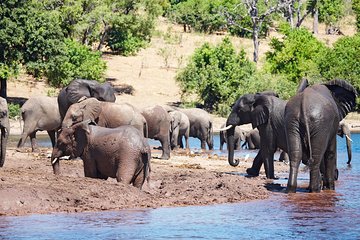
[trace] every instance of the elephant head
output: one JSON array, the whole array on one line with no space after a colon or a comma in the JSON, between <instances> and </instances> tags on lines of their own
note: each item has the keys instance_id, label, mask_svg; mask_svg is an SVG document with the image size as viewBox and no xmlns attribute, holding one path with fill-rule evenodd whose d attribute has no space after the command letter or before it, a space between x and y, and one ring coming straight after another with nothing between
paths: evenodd
<instances>
[{"instance_id":1,"label":"elephant head","mask_svg":"<svg viewBox=\"0 0 360 240\"><path fill-rule=\"evenodd\" d=\"M7 141L9 136L10 130L10 126L8 112L8 107L6 99L0 97L0 129L1 133L0 148L0 167L3 167L5 160L6 151Z\"/></svg>"},{"instance_id":2,"label":"elephant head","mask_svg":"<svg viewBox=\"0 0 360 240\"><path fill-rule=\"evenodd\" d=\"M226 122L227 127L221 130L227 130L227 143L229 147L228 158L229 164L232 166L236 166L239 164L239 160L234 160L234 137L235 127L240 125L247 124L251 123L253 128L255 128L262 124L266 123L269 117L269 106L270 104L267 99L268 96L276 96L274 92L267 91L267 92L252 94L246 94L240 97L235 103L232 108L232 110Z\"/></svg>"},{"instance_id":3,"label":"elephant head","mask_svg":"<svg viewBox=\"0 0 360 240\"><path fill-rule=\"evenodd\" d=\"M101 101L111 102L115 102L116 98L115 96L115 92L112 86L108 82L100 83L94 80L79 79L75 79L67 86L62 89L59 94L58 99L59 109L61 117L64 117L68 108L73 104L79 101L80 98L84 96L89 98L93 97Z\"/></svg>"},{"instance_id":4,"label":"elephant head","mask_svg":"<svg viewBox=\"0 0 360 240\"><path fill-rule=\"evenodd\" d=\"M83 121L86 120L96 121L96 120L99 116L101 112L101 102L95 98L90 98L83 100L70 106L63 120L62 124L62 128L68 128L75 124Z\"/></svg>"},{"instance_id":5,"label":"elephant head","mask_svg":"<svg viewBox=\"0 0 360 240\"><path fill-rule=\"evenodd\" d=\"M57 139L56 145L53 149L51 157L51 161L53 169L54 174L59 174L60 172L59 158L63 156L70 156L70 158L74 158L79 157L83 154L85 147L88 142L87 134L89 134L89 123L92 121L82 121L84 122L77 123L72 126L67 128L63 128L60 132Z\"/></svg>"}]
</instances>

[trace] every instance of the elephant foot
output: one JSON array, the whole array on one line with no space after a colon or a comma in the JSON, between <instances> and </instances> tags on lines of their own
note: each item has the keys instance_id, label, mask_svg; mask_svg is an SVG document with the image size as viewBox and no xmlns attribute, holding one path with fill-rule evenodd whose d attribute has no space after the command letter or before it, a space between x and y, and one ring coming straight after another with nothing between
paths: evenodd
<instances>
[{"instance_id":1,"label":"elephant foot","mask_svg":"<svg viewBox=\"0 0 360 240\"><path fill-rule=\"evenodd\" d=\"M286 193L296 193L296 187L292 186L287 186L286 191Z\"/></svg>"},{"instance_id":2,"label":"elephant foot","mask_svg":"<svg viewBox=\"0 0 360 240\"><path fill-rule=\"evenodd\" d=\"M159 158L165 160L169 160L170 158L170 156L168 155L163 155Z\"/></svg>"},{"instance_id":3,"label":"elephant foot","mask_svg":"<svg viewBox=\"0 0 360 240\"><path fill-rule=\"evenodd\" d=\"M253 169L253 168L249 168L246 170L247 174L251 177L254 177L259 176L259 171Z\"/></svg>"}]
</instances>

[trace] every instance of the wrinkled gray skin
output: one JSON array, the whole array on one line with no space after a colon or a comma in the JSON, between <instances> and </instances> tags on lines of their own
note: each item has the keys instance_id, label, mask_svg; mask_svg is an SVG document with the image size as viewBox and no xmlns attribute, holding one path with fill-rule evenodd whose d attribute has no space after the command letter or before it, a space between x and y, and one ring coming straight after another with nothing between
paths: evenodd
<instances>
[{"instance_id":1,"label":"wrinkled gray skin","mask_svg":"<svg viewBox=\"0 0 360 240\"><path fill-rule=\"evenodd\" d=\"M116 98L115 96L115 92L112 86L108 82L100 83L94 80L79 79L75 79L67 86L63 88L60 92L58 96L58 102L60 114L61 118L63 119L65 115L68 108L73 104L77 102L81 98L85 96L89 98L94 97L100 101L109 102L115 102Z\"/></svg>"},{"instance_id":2,"label":"wrinkled gray skin","mask_svg":"<svg viewBox=\"0 0 360 240\"><path fill-rule=\"evenodd\" d=\"M264 163L266 178L274 179L274 153L279 148L286 151L287 147L284 124L284 113L286 101L280 99L268 91L267 93L249 94L245 94L238 99L234 105L226 123L227 126L233 126L227 130L227 140L229 145L228 158L229 164L232 166L236 166L239 164L239 160L234 160L234 133L235 126L251 123L253 127L259 129L260 138L262 139L260 149L253 162L252 167L247 169L247 173L251 176L258 176L262 163Z\"/></svg>"},{"instance_id":3,"label":"wrinkled gray skin","mask_svg":"<svg viewBox=\"0 0 360 240\"><path fill-rule=\"evenodd\" d=\"M140 131L144 135L142 136L147 136L147 125L146 121L144 117L138 109L131 105L126 103L118 103L106 102L100 101L95 98L89 98L74 104L70 106L63 120L62 125L62 129L73 126L73 124L81 122L86 120L90 120L96 123L97 125L105 127L112 128L118 127L124 125L131 125Z\"/></svg>"},{"instance_id":4,"label":"wrinkled gray skin","mask_svg":"<svg viewBox=\"0 0 360 240\"><path fill-rule=\"evenodd\" d=\"M214 145L213 140L213 123L210 114L204 110L197 108L181 109L179 108L178 110L186 114L189 119L190 123L190 137L192 137L200 139L201 143L201 149L206 149L206 143L208 146L209 150L213 150Z\"/></svg>"},{"instance_id":5,"label":"wrinkled gray skin","mask_svg":"<svg viewBox=\"0 0 360 240\"><path fill-rule=\"evenodd\" d=\"M249 131L245 134L245 141L242 147L246 147L246 145L248 149L260 149L260 136L259 132L257 128L256 128Z\"/></svg>"},{"instance_id":6,"label":"wrinkled gray skin","mask_svg":"<svg viewBox=\"0 0 360 240\"><path fill-rule=\"evenodd\" d=\"M351 138L351 134L350 129L347 123L343 122L340 122L337 134L338 135L343 138L345 137L346 141L347 148L348 158L347 164L350 164L352 159L352 151Z\"/></svg>"},{"instance_id":7,"label":"wrinkled gray skin","mask_svg":"<svg viewBox=\"0 0 360 240\"><path fill-rule=\"evenodd\" d=\"M37 150L36 135L36 131L47 131L48 134L51 140L52 145L54 148L56 139L55 140L57 130L61 127L61 119L58 106L57 100L58 99L54 97L41 96L37 97L33 97L28 99L21 108L22 118L24 122L22 134L17 146L18 149L23 147L28 136L30 136L31 146L33 152Z\"/></svg>"},{"instance_id":8,"label":"wrinkled gray skin","mask_svg":"<svg viewBox=\"0 0 360 240\"><path fill-rule=\"evenodd\" d=\"M170 118L171 118L170 135L171 149L176 149L179 147L184 148L183 141L182 143L182 138L185 137L185 143L186 149L189 149L189 143L190 123L188 117L183 113L179 111L175 110L169 112Z\"/></svg>"},{"instance_id":9,"label":"wrinkled gray skin","mask_svg":"<svg viewBox=\"0 0 360 240\"><path fill-rule=\"evenodd\" d=\"M161 144L162 148L162 154L160 158L166 160L170 158L170 125L171 119L169 113L161 106L157 105L153 107L148 107L141 110L142 115L144 116L148 125L148 138L159 140Z\"/></svg>"},{"instance_id":10,"label":"wrinkled gray skin","mask_svg":"<svg viewBox=\"0 0 360 240\"><path fill-rule=\"evenodd\" d=\"M87 121L73 125L72 127L63 129L58 137L56 146L53 150L51 158L55 175L60 173L60 167L58 159L62 156L69 155L74 158L79 157L83 160L85 177L105 179L109 177L114 178L119 182L123 182L127 184L132 184L136 187L141 188L146 180L149 181L151 152L150 147L146 140L142 135L140 131L129 125L116 128L106 128L98 126L89 125Z\"/></svg>"},{"instance_id":11,"label":"wrinkled gray skin","mask_svg":"<svg viewBox=\"0 0 360 240\"><path fill-rule=\"evenodd\" d=\"M336 80L323 84L319 84L308 87L290 99L286 105L285 114L284 116L289 157L290 161L290 170L287 188L287 192L296 192L298 168L302 159L309 163L310 175L310 183L309 188L310 192L319 192L321 189L321 171L323 174L323 189L335 190L335 178L337 157L336 142L336 136L340 122L354 107L357 94L355 89L347 82L343 80Z\"/></svg>"},{"instance_id":12,"label":"wrinkled gray skin","mask_svg":"<svg viewBox=\"0 0 360 240\"><path fill-rule=\"evenodd\" d=\"M238 126L235 127L234 140L234 144L235 144L234 148L235 150L239 150L241 147L241 142L246 140L245 139L246 131L245 131ZM220 146L220 150L223 150L223 147L224 143L227 143L226 138L227 140L226 131L221 131L219 132ZM227 125L225 124L224 124L220 127L223 128Z\"/></svg>"},{"instance_id":13,"label":"wrinkled gray skin","mask_svg":"<svg viewBox=\"0 0 360 240\"><path fill-rule=\"evenodd\" d=\"M10 132L10 127L8 111L8 105L6 99L0 97L0 134L1 132L0 141L0 167L4 167L3 166L5 162L6 152L7 143Z\"/></svg>"}]
</instances>

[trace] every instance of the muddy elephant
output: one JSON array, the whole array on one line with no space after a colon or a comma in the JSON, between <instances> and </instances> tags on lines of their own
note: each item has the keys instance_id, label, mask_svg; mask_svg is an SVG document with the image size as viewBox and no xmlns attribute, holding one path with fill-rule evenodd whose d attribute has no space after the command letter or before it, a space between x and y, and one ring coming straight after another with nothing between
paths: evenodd
<instances>
[{"instance_id":1,"label":"muddy elephant","mask_svg":"<svg viewBox=\"0 0 360 240\"><path fill-rule=\"evenodd\" d=\"M175 149L179 147L184 148L183 141L182 142L183 136L185 139L185 143L186 149L189 149L189 142L190 126L190 122L187 116L183 113L179 111L175 110L174 111L170 111L169 113L171 120L170 131L170 135L171 149Z\"/></svg>"},{"instance_id":2,"label":"muddy elephant","mask_svg":"<svg viewBox=\"0 0 360 240\"><path fill-rule=\"evenodd\" d=\"M246 131L242 129L238 126L235 127L234 140L234 149L237 150L241 149L241 142L245 141L245 139ZM220 150L223 150L223 147L224 143L227 143L227 138L226 131L221 131L219 132L220 146ZM226 126L226 123L225 123L220 127L223 128Z\"/></svg>"},{"instance_id":3,"label":"muddy elephant","mask_svg":"<svg viewBox=\"0 0 360 240\"><path fill-rule=\"evenodd\" d=\"M187 115L189 119L190 123L190 137L192 137L200 139L201 143L201 149L206 149L206 143L208 146L209 150L213 150L214 145L213 140L213 122L209 113L202 109L197 108L181 109L179 107L178 111L179 110Z\"/></svg>"},{"instance_id":4,"label":"muddy elephant","mask_svg":"<svg viewBox=\"0 0 360 240\"><path fill-rule=\"evenodd\" d=\"M296 192L298 170L301 160L305 159L308 163L310 171L310 181L309 188L310 192L319 192L321 189L321 173L323 173L323 189L327 189L334 190L337 159L336 136L340 121L355 107L357 94L355 88L345 80L336 79L324 84L318 84L308 87L290 99L286 105L284 117L290 164L290 170L287 187L287 192Z\"/></svg>"},{"instance_id":5,"label":"muddy elephant","mask_svg":"<svg viewBox=\"0 0 360 240\"><path fill-rule=\"evenodd\" d=\"M287 145L285 134L284 119L284 113L286 102L268 91L267 93L246 94L240 97L233 106L226 123L227 137L227 141L229 145L228 158L229 164L232 166L236 166L240 163L238 159L234 160L234 132L235 126L251 123L253 128L257 128L261 139L259 151L254 160L251 168L247 168L247 173L251 176L258 176L262 163L264 163L266 178L274 179L274 153L279 148L286 151Z\"/></svg>"},{"instance_id":6,"label":"muddy elephant","mask_svg":"<svg viewBox=\"0 0 360 240\"><path fill-rule=\"evenodd\" d=\"M260 143L260 136L259 132L257 128L253 129L249 130L251 131L246 132L245 136L245 140L242 146L243 147L247 147L249 149L260 149L261 144Z\"/></svg>"},{"instance_id":7,"label":"muddy elephant","mask_svg":"<svg viewBox=\"0 0 360 240\"><path fill-rule=\"evenodd\" d=\"M161 144L162 148L162 154L160 158L166 160L170 158L170 150L171 152L170 143L170 125L171 119L169 113L161 106L157 105L155 106L147 107L141 110L142 115L144 116L148 125L148 138L159 140Z\"/></svg>"},{"instance_id":8,"label":"muddy elephant","mask_svg":"<svg viewBox=\"0 0 360 240\"><path fill-rule=\"evenodd\" d=\"M127 184L132 184L136 187L141 188L146 180L149 181L150 171L150 164L151 152L150 147L146 140L137 129L129 125L116 128L107 128L93 125L89 125L89 121L85 121L76 124L69 128L62 129L58 137L56 145L52 152L51 159L55 175L60 173L59 157L69 155L73 158L80 157L83 161L84 173L85 177L105 179L109 177L116 178L117 182L123 182Z\"/></svg>"},{"instance_id":9,"label":"muddy elephant","mask_svg":"<svg viewBox=\"0 0 360 240\"><path fill-rule=\"evenodd\" d=\"M53 148L55 145L56 139L56 134L57 130L61 127L61 119L58 106L57 99L56 97L41 96L37 97L33 97L28 99L21 108L22 119L24 123L22 132L21 137L17 145L17 149L23 147L28 136L30 136L31 146L33 152L37 150L36 135L36 131L47 131L48 134L51 140L52 146Z\"/></svg>"},{"instance_id":10,"label":"muddy elephant","mask_svg":"<svg viewBox=\"0 0 360 240\"><path fill-rule=\"evenodd\" d=\"M115 102L116 98L115 96L115 92L112 86L108 82L100 83L94 80L79 79L75 79L67 86L63 88L60 92L58 96L58 102L60 114L61 118L63 119L65 115L67 110L71 105L75 103L81 98L85 96L89 98L94 97L100 101L111 102Z\"/></svg>"},{"instance_id":11,"label":"muddy elephant","mask_svg":"<svg viewBox=\"0 0 360 240\"><path fill-rule=\"evenodd\" d=\"M112 128L118 127L124 125L131 125L137 129L141 132L143 136L147 136L148 132L147 123L144 117L138 109L131 105L127 103L118 103L106 102L100 101L95 98L89 98L81 101L70 106L62 122L62 129L69 127L76 123L81 122L85 120L90 120L95 121L97 125L105 127Z\"/></svg>"},{"instance_id":12,"label":"muddy elephant","mask_svg":"<svg viewBox=\"0 0 360 240\"><path fill-rule=\"evenodd\" d=\"M0 140L0 167L4 167L3 166L5 162L6 154L7 143L10 132L9 114L7 102L5 98L0 97L0 131L1 135Z\"/></svg>"}]
</instances>

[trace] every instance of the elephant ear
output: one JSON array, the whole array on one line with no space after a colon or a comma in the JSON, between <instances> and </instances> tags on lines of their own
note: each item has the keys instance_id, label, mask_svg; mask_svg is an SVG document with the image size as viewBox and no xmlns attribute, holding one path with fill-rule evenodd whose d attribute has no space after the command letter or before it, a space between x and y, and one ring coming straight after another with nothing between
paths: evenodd
<instances>
[{"instance_id":1,"label":"elephant ear","mask_svg":"<svg viewBox=\"0 0 360 240\"><path fill-rule=\"evenodd\" d=\"M90 86L88 85L92 82L89 80L79 79L75 79L68 85L66 89L67 93L67 97L68 99L72 104L78 102L79 99L84 96L89 97L91 97L89 92Z\"/></svg>"},{"instance_id":2,"label":"elephant ear","mask_svg":"<svg viewBox=\"0 0 360 240\"><path fill-rule=\"evenodd\" d=\"M255 101L253 105L253 109L251 113L252 125L253 128L255 128L259 126L260 125L267 123L267 122L269 118L270 111L269 110L270 103L268 97L261 94L256 94L255 97Z\"/></svg>"},{"instance_id":3,"label":"elephant ear","mask_svg":"<svg viewBox=\"0 0 360 240\"><path fill-rule=\"evenodd\" d=\"M300 93L301 92L309 86L308 80L305 78L303 78L299 84L298 88L297 89L297 93Z\"/></svg>"},{"instance_id":4,"label":"elephant ear","mask_svg":"<svg viewBox=\"0 0 360 240\"><path fill-rule=\"evenodd\" d=\"M101 113L102 109L102 106L100 101L95 98L88 98L80 103L80 104L83 103L84 105L83 112L84 110L84 120L88 120L96 121L99 117Z\"/></svg>"},{"instance_id":5,"label":"elephant ear","mask_svg":"<svg viewBox=\"0 0 360 240\"><path fill-rule=\"evenodd\" d=\"M356 98L358 94L356 90L351 84L344 80L339 79L335 79L325 84L324 85L331 91L335 101L336 101L338 107L340 118L341 119L343 119L349 112L353 110L356 104Z\"/></svg>"}]
</instances>

